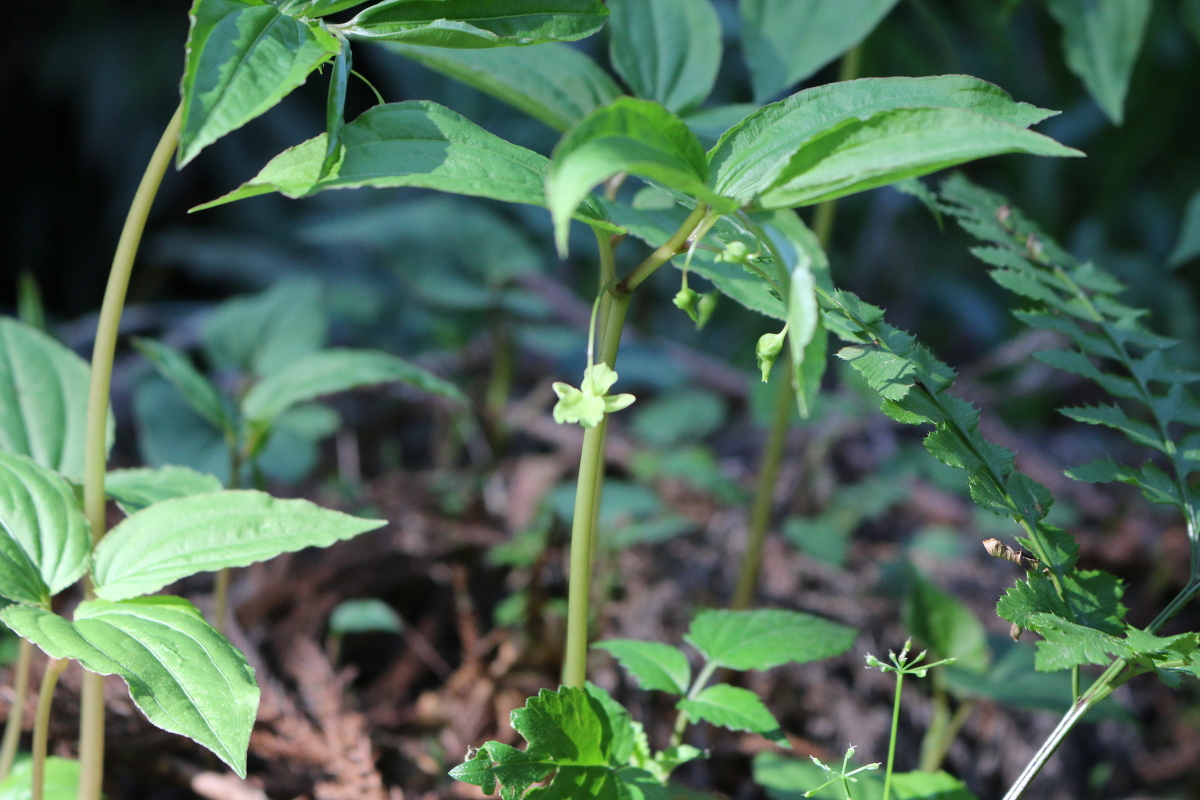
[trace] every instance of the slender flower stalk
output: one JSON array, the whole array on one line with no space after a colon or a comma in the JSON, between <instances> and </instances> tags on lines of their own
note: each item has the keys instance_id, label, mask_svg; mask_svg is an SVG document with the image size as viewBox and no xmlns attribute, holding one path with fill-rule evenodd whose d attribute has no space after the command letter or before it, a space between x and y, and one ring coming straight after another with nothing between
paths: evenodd
<instances>
[{"instance_id":1,"label":"slender flower stalk","mask_svg":"<svg viewBox=\"0 0 1200 800\"><path fill-rule=\"evenodd\" d=\"M106 532L106 497L104 484L107 458L107 429L112 371L120 322L132 268L153 201L178 144L182 114L181 106L170 120L147 166L128 213L113 260L98 323L92 358L86 427L84 490L84 511L91 525L94 542L99 542ZM99 800L103 781L104 721L103 676L85 671L81 686L81 735L79 748L80 776L78 800ZM86 586L86 594L92 597L91 586Z\"/></svg>"},{"instance_id":2,"label":"slender flower stalk","mask_svg":"<svg viewBox=\"0 0 1200 800\"><path fill-rule=\"evenodd\" d=\"M3 735L3 742L0 746L0 783L6 778L10 772L15 758L23 726L24 711L28 688L33 650L33 644L23 637L20 641L13 682L13 697Z\"/></svg>"},{"instance_id":3,"label":"slender flower stalk","mask_svg":"<svg viewBox=\"0 0 1200 800\"><path fill-rule=\"evenodd\" d=\"M54 692L59 678L69 663L69 659L52 659L47 662L42 681L36 710L32 749L31 800L44 800L45 766L47 754L50 714Z\"/></svg>"}]
</instances>

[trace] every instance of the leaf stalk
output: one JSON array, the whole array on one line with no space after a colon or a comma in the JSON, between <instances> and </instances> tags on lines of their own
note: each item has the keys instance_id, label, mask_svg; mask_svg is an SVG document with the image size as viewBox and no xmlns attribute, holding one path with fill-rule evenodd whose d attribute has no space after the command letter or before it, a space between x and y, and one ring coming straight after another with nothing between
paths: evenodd
<instances>
[{"instance_id":1,"label":"leaf stalk","mask_svg":"<svg viewBox=\"0 0 1200 800\"><path fill-rule=\"evenodd\" d=\"M54 692L59 678L69 663L69 659L50 659L45 667L36 710L32 749L31 800L44 800L45 766L47 754L50 715Z\"/></svg>"}]
</instances>

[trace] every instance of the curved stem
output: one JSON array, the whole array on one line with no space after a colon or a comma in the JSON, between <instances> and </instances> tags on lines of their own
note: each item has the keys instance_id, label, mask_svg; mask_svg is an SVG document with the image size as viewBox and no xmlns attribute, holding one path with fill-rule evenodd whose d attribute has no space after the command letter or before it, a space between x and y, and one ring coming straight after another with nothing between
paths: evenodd
<instances>
[{"instance_id":1,"label":"curved stem","mask_svg":"<svg viewBox=\"0 0 1200 800\"><path fill-rule=\"evenodd\" d=\"M33 650L33 646L31 642L23 638L20 641L13 682L13 698L3 736L3 742L0 746L0 782L7 778L15 758L23 726L23 717L28 688Z\"/></svg>"},{"instance_id":2,"label":"curved stem","mask_svg":"<svg viewBox=\"0 0 1200 800\"><path fill-rule=\"evenodd\" d=\"M46 665L40 689L36 711L32 749L31 800L43 800L45 780L45 764L47 752L50 715L54 692L60 675L69 663L69 659L50 659Z\"/></svg>"},{"instance_id":3,"label":"curved stem","mask_svg":"<svg viewBox=\"0 0 1200 800\"><path fill-rule=\"evenodd\" d=\"M106 532L106 499L104 483L107 457L107 422L110 400L111 376L120 321L133 264L153 201L178 143L182 110L180 106L170 120L148 164L127 215L113 260L98 323L92 358L85 439L84 510L91 525L94 541L98 542ZM85 671L81 686L81 732L79 755L81 767L78 800L99 800L103 776L104 720L103 677ZM89 584L85 593L92 596Z\"/></svg>"}]
</instances>

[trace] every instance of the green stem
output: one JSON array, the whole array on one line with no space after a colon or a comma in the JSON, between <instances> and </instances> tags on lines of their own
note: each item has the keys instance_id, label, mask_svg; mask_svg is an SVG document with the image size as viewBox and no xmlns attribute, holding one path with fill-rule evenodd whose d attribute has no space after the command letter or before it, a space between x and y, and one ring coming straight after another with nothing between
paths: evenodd
<instances>
[{"instance_id":1,"label":"green stem","mask_svg":"<svg viewBox=\"0 0 1200 800\"><path fill-rule=\"evenodd\" d=\"M43 800L45 780L45 764L47 755L50 714L54 692L60 675L69 663L69 659L50 659L45 667L36 710L32 749L31 800Z\"/></svg>"},{"instance_id":2,"label":"green stem","mask_svg":"<svg viewBox=\"0 0 1200 800\"><path fill-rule=\"evenodd\" d=\"M893 771L899 719L904 673L898 670L897 675L888 754L885 777L883 800L889 800L891 781Z\"/></svg>"},{"instance_id":3,"label":"green stem","mask_svg":"<svg viewBox=\"0 0 1200 800\"><path fill-rule=\"evenodd\" d=\"M962 702L952 715L949 711L949 697L943 686L936 686L934 697L934 717L925 735L921 750L920 772L938 772L950 747L959 734L973 710L975 705L974 701ZM938 684L942 681L935 679Z\"/></svg>"},{"instance_id":4,"label":"green stem","mask_svg":"<svg viewBox=\"0 0 1200 800\"><path fill-rule=\"evenodd\" d=\"M666 243L657 249L622 281L614 291L614 294L631 292L635 289L660 267L683 250L689 238L704 219L709 209L703 204L699 204L681 226Z\"/></svg>"},{"instance_id":5,"label":"green stem","mask_svg":"<svg viewBox=\"0 0 1200 800\"><path fill-rule=\"evenodd\" d=\"M748 542L730 607L736 610L746 610L751 605L758 582L765 542L772 509L774 492L783 459L787 436L795 406L795 396L789 379L785 377L777 392L770 430L760 465L748 523ZM779 366L790 371L790 356L785 350Z\"/></svg>"},{"instance_id":6,"label":"green stem","mask_svg":"<svg viewBox=\"0 0 1200 800\"><path fill-rule=\"evenodd\" d=\"M99 318L93 350L85 436L84 510L91 525L94 542L98 542L106 532L106 497L104 484L107 458L107 429L112 371L120 321L133 264L153 201L178 143L182 110L180 106L171 118L148 164L127 215L113 260ZM85 670L81 686L81 735L79 749L80 777L78 800L99 800L103 777L104 722L103 677ZM85 586L85 595L92 597L90 584Z\"/></svg>"},{"instance_id":7,"label":"green stem","mask_svg":"<svg viewBox=\"0 0 1200 800\"><path fill-rule=\"evenodd\" d=\"M33 649L32 643L22 637L20 641L13 682L13 698L3 736L3 742L0 746L0 782L7 778L15 758L23 726L23 716L28 689Z\"/></svg>"},{"instance_id":8,"label":"green stem","mask_svg":"<svg viewBox=\"0 0 1200 800\"><path fill-rule=\"evenodd\" d=\"M700 694L717 670L717 664L709 660L698 674L687 695L687 699L692 700ZM690 720L688 713L683 710L679 710L676 719L669 747L677 747L682 744L683 738Z\"/></svg>"}]
</instances>

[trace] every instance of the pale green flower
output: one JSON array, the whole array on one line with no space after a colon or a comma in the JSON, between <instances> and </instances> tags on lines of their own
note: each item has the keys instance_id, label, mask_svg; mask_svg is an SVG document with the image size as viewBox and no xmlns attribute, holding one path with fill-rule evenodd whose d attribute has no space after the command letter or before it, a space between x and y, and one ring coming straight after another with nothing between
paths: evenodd
<instances>
[{"instance_id":1,"label":"pale green flower","mask_svg":"<svg viewBox=\"0 0 1200 800\"><path fill-rule=\"evenodd\" d=\"M621 410L632 404L636 398L630 394L607 395L608 391L618 379L618 374L604 363L598 363L586 369L580 389L562 382L554 382L553 388L559 399L553 410L553 417L557 423L577 423L586 428L596 427L603 419L605 414Z\"/></svg>"}]
</instances>

